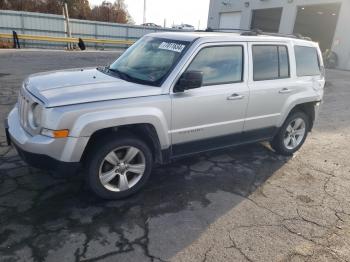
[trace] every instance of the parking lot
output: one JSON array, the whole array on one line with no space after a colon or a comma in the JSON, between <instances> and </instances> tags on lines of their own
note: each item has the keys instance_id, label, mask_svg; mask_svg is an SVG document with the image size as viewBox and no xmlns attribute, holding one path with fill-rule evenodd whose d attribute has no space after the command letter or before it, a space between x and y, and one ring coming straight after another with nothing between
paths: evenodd
<instances>
[{"instance_id":1,"label":"parking lot","mask_svg":"<svg viewBox=\"0 0 350 262\"><path fill-rule=\"evenodd\" d=\"M18 89L27 74L56 69L105 65L118 56L118 52L15 51L0 50L0 261L262 261L350 261L350 72L340 71L328 71L325 99L318 122L301 150L292 158L278 156L265 144L257 144L205 154L177 161L167 166L156 168L145 190L123 201L102 201L86 190L81 174L74 176L55 175L29 167L20 160L14 149L6 145L3 120L16 102Z\"/></svg>"}]
</instances>

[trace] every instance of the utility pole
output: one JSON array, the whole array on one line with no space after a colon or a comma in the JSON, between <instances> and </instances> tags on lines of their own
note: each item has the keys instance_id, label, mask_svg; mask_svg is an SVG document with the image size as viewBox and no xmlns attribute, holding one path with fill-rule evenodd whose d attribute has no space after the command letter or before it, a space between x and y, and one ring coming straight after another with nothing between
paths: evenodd
<instances>
[{"instance_id":1,"label":"utility pole","mask_svg":"<svg viewBox=\"0 0 350 262\"><path fill-rule=\"evenodd\" d=\"M70 23L68 9L67 5L67 1L65 1L63 9L66 23L66 27L67 33L68 38L72 38L71 37ZM72 47L70 41L68 44L68 49L71 49Z\"/></svg>"},{"instance_id":2,"label":"utility pole","mask_svg":"<svg viewBox=\"0 0 350 262\"><path fill-rule=\"evenodd\" d=\"M143 16L143 24L147 23L146 22L146 0L144 0Z\"/></svg>"}]
</instances>

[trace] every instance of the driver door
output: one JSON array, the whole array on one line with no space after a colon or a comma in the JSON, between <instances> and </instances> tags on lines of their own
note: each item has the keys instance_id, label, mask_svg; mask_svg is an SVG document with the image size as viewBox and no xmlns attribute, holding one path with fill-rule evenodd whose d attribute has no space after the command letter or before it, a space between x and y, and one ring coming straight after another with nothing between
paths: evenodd
<instances>
[{"instance_id":1,"label":"driver door","mask_svg":"<svg viewBox=\"0 0 350 262\"><path fill-rule=\"evenodd\" d=\"M222 147L233 145L239 143L239 135L242 133L249 95L248 85L247 87L248 68L244 61L248 61L247 52L247 43L236 43L214 44L210 44L201 46L190 60L181 74L186 71L199 71L203 72L203 85L199 88L171 94L172 106L172 117L171 128L172 150L173 156L180 156Z\"/></svg>"}]
</instances>

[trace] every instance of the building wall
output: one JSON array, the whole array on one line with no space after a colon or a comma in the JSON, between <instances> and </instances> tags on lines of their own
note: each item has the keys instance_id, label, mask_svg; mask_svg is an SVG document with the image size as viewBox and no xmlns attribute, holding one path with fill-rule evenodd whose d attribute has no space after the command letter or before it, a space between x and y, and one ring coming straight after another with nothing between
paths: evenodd
<instances>
[{"instance_id":1,"label":"building wall","mask_svg":"<svg viewBox=\"0 0 350 262\"><path fill-rule=\"evenodd\" d=\"M249 29L251 24L252 16L252 10L257 9L261 9L283 7L282 17L279 29L279 33L292 34L297 14L298 6L304 6L318 4L340 3L342 4L333 41L332 50L338 54L339 60L339 69L346 69L350 70L350 35L349 31L350 19L350 0L211 0L210 4L208 20L208 27L215 28L219 28L220 17L220 13L227 12L242 11L241 22L241 29ZM249 2L249 6L245 5Z\"/></svg>"}]
</instances>

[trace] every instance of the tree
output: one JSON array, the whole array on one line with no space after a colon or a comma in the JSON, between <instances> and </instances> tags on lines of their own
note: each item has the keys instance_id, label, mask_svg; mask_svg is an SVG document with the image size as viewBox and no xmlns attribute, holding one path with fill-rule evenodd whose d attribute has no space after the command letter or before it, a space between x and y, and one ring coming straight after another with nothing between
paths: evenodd
<instances>
[{"instance_id":1,"label":"tree","mask_svg":"<svg viewBox=\"0 0 350 262\"><path fill-rule=\"evenodd\" d=\"M0 9L5 9L8 4L8 1L6 0L0 0Z\"/></svg>"},{"instance_id":2,"label":"tree","mask_svg":"<svg viewBox=\"0 0 350 262\"><path fill-rule=\"evenodd\" d=\"M112 4L111 2L107 1L103 1L101 5L97 6L92 9L92 18L93 20L109 22L126 23L133 22L127 10L126 4L125 4L124 0L114 0L116 1Z\"/></svg>"},{"instance_id":3,"label":"tree","mask_svg":"<svg viewBox=\"0 0 350 262\"><path fill-rule=\"evenodd\" d=\"M91 9L88 0L67 0L67 4L68 8L69 16L73 18L82 19L90 19L91 15Z\"/></svg>"},{"instance_id":4,"label":"tree","mask_svg":"<svg viewBox=\"0 0 350 262\"><path fill-rule=\"evenodd\" d=\"M41 10L39 10L39 12L55 14L61 14L62 12L62 2L55 0L46 0L46 3L41 6Z\"/></svg>"},{"instance_id":5,"label":"tree","mask_svg":"<svg viewBox=\"0 0 350 262\"><path fill-rule=\"evenodd\" d=\"M113 4L108 1L103 1L101 5L97 6L92 9L91 8L88 0L0 0L0 9L22 11L37 12L55 14L62 14L62 7L65 2L67 2L68 9L69 15L72 18L87 20L88 19L99 21L111 22L124 23L133 23L133 21L127 10L124 0L116 0Z\"/></svg>"}]
</instances>

